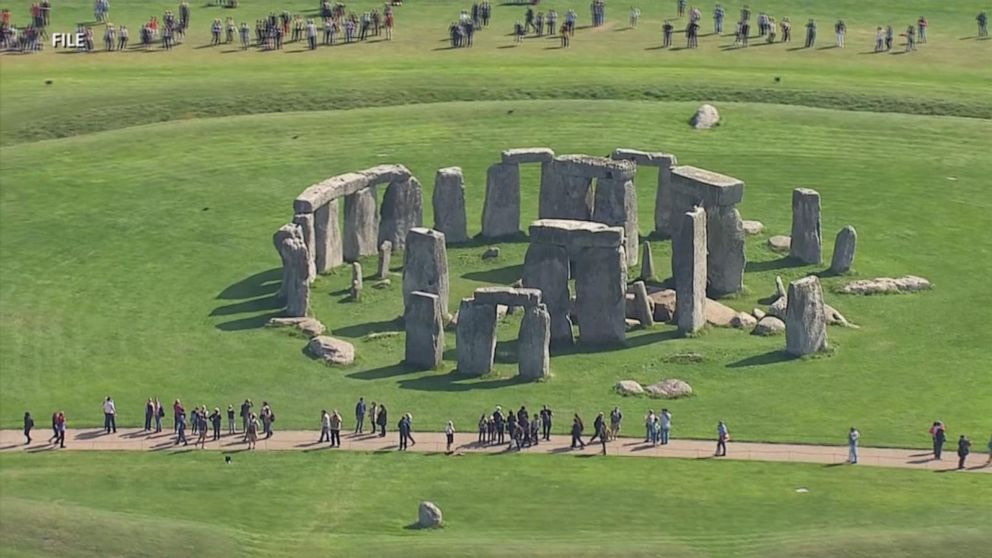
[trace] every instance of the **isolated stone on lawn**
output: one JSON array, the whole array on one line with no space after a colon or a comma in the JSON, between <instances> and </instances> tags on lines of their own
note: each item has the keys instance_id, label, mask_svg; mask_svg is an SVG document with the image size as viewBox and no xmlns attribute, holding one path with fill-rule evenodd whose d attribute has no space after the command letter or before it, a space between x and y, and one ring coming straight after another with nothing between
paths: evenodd
<instances>
[{"instance_id":1,"label":"isolated stone on lawn","mask_svg":"<svg viewBox=\"0 0 992 558\"><path fill-rule=\"evenodd\" d=\"M883 277L872 279L854 281L845 285L840 292L847 294L861 294L865 295L880 294L897 294L914 292L926 290L930 290L933 286L928 280L921 277L913 276L905 276L898 278L893 278Z\"/></svg>"},{"instance_id":2,"label":"isolated stone on lawn","mask_svg":"<svg viewBox=\"0 0 992 558\"><path fill-rule=\"evenodd\" d=\"M638 382L631 380L621 380L614 387L616 392L622 395L638 395L644 393L644 388Z\"/></svg>"},{"instance_id":3,"label":"isolated stone on lawn","mask_svg":"<svg viewBox=\"0 0 992 558\"><path fill-rule=\"evenodd\" d=\"M693 391L690 385L685 381L678 379L666 379L645 387L645 391L652 397L671 399L675 399L691 395Z\"/></svg>"},{"instance_id":4,"label":"isolated stone on lawn","mask_svg":"<svg viewBox=\"0 0 992 558\"><path fill-rule=\"evenodd\" d=\"M783 235L776 235L769 238L767 242L768 247L773 251L778 252L789 252L791 245L791 237Z\"/></svg>"},{"instance_id":5,"label":"isolated stone on lawn","mask_svg":"<svg viewBox=\"0 0 992 558\"><path fill-rule=\"evenodd\" d=\"M419 506L418 513L418 526L421 528L435 528L443 526L443 516L439 507L431 501L422 501Z\"/></svg>"},{"instance_id":6,"label":"isolated stone on lawn","mask_svg":"<svg viewBox=\"0 0 992 558\"><path fill-rule=\"evenodd\" d=\"M293 327L308 337L314 337L322 334L327 330L324 324L312 317L276 317L269 320L266 327Z\"/></svg>"},{"instance_id":7,"label":"isolated stone on lawn","mask_svg":"<svg viewBox=\"0 0 992 558\"><path fill-rule=\"evenodd\" d=\"M697 110L690 122L693 127L697 129L708 129L719 124L720 118L719 113L715 107L709 104L702 104Z\"/></svg>"},{"instance_id":8,"label":"isolated stone on lawn","mask_svg":"<svg viewBox=\"0 0 992 558\"><path fill-rule=\"evenodd\" d=\"M323 361L326 365L348 365L353 363L355 356L355 350L352 344L336 338L328 336L321 335L311 338L307 346L307 352L313 357Z\"/></svg>"}]
</instances>

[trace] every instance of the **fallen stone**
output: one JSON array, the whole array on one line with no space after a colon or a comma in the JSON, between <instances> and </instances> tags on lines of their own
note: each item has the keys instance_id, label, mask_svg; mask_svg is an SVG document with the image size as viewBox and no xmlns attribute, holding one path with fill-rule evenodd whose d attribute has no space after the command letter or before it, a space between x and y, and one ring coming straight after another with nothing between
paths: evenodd
<instances>
[{"instance_id":1,"label":"fallen stone","mask_svg":"<svg viewBox=\"0 0 992 558\"><path fill-rule=\"evenodd\" d=\"M669 399L676 399L692 395L693 391L690 385L685 381L678 379L666 379L645 387L645 390L651 397Z\"/></svg>"},{"instance_id":2,"label":"fallen stone","mask_svg":"<svg viewBox=\"0 0 992 558\"><path fill-rule=\"evenodd\" d=\"M626 332L632 331L638 329L642 327L641 323L638 319L625 318L624 323Z\"/></svg>"},{"instance_id":3,"label":"fallen stone","mask_svg":"<svg viewBox=\"0 0 992 558\"><path fill-rule=\"evenodd\" d=\"M313 357L322 361L328 365L349 365L354 362L355 354L355 350L353 345L345 341L329 336L322 335L311 338L307 346L307 352Z\"/></svg>"},{"instance_id":4,"label":"fallen stone","mask_svg":"<svg viewBox=\"0 0 992 558\"><path fill-rule=\"evenodd\" d=\"M803 356L819 352L828 349L825 313L821 287L817 276L809 276L790 283L787 297L788 301L785 321L786 325L786 351L795 356Z\"/></svg>"},{"instance_id":5,"label":"fallen stone","mask_svg":"<svg viewBox=\"0 0 992 558\"><path fill-rule=\"evenodd\" d=\"M323 334L326 330L326 326L322 323L314 318L310 317L276 317L270 319L266 325L269 327L293 327L308 337L314 337Z\"/></svg>"},{"instance_id":6,"label":"fallen stone","mask_svg":"<svg viewBox=\"0 0 992 558\"><path fill-rule=\"evenodd\" d=\"M791 245L791 239L789 236L781 235L777 235L770 237L767 241L767 245L772 251L779 252L789 252Z\"/></svg>"},{"instance_id":7,"label":"fallen stone","mask_svg":"<svg viewBox=\"0 0 992 558\"><path fill-rule=\"evenodd\" d=\"M750 236L757 235L761 234L764 230L764 225L760 221L752 220L743 220L742 223L745 234Z\"/></svg>"},{"instance_id":8,"label":"fallen stone","mask_svg":"<svg viewBox=\"0 0 992 558\"><path fill-rule=\"evenodd\" d=\"M434 218L434 229L444 233L447 242L454 243L468 241L464 178L460 167L449 167L438 170L435 177L435 185L432 197L432 203Z\"/></svg>"},{"instance_id":9,"label":"fallen stone","mask_svg":"<svg viewBox=\"0 0 992 558\"><path fill-rule=\"evenodd\" d=\"M758 320L750 314L743 312L738 312L730 322L730 326L737 329L752 329L757 325Z\"/></svg>"},{"instance_id":10,"label":"fallen stone","mask_svg":"<svg viewBox=\"0 0 992 558\"><path fill-rule=\"evenodd\" d=\"M387 278L383 279L373 282L371 286L376 289L383 289L388 288L391 284L391 279Z\"/></svg>"},{"instance_id":11,"label":"fallen stone","mask_svg":"<svg viewBox=\"0 0 992 558\"><path fill-rule=\"evenodd\" d=\"M827 304L824 304L824 311L826 320L828 325L838 325L844 327L856 327L847 320L841 313L831 306Z\"/></svg>"},{"instance_id":12,"label":"fallen stone","mask_svg":"<svg viewBox=\"0 0 992 558\"><path fill-rule=\"evenodd\" d=\"M621 395L639 395L644 393L644 389L639 382L631 380L623 380L614 385L614 390Z\"/></svg>"},{"instance_id":13,"label":"fallen stone","mask_svg":"<svg viewBox=\"0 0 992 558\"><path fill-rule=\"evenodd\" d=\"M883 294L898 294L915 292L932 289L932 285L928 280L917 276L906 276L898 278L883 277L872 279L854 281L845 285L840 292L847 294L860 294L864 295Z\"/></svg>"},{"instance_id":14,"label":"fallen stone","mask_svg":"<svg viewBox=\"0 0 992 558\"><path fill-rule=\"evenodd\" d=\"M792 228L791 233L790 256L802 262L809 264L820 264L822 259L821 207L819 192L806 188L795 188L792 195Z\"/></svg>"},{"instance_id":15,"label":"fallen stone","mask_svg":"<svg viewBox=\"0 0 992 558\"><path fill-rule=\"evenodd\" d=\"M853 265L856 251L857 237L857 233L853 226L848 225L841 229L836 236L830 271L836 274L841 274L849 272Z\"/></svg>"},{"instance_id":16,"label":"fallen stone","mask_svg":"<svg viewBox=\"0 0 992 558\"><path fill-rule=\"evenodd\" d=\"M774 297L777 299L787 296L787 292L782 279L781 276L776 276L775 281L775 288Z\"/></svg>"},{"instance_id":17,"label":"fallen stone","mask_svg":"<svg viewBox=\"0 0 992 558\"><path fill-rule=\"evenodd\" d=\"M634 296L634 314L633 318L637 320L642 327L650 327L654 325L653 313L651 307L650 300L647 294L645 284L641 281L636 281L631 285L631 289Z\"/></svg>"},{"instance_id":18,"label":"fallen stone","mask_svg":"<svg viewBox=\"0 0 992 558\"><path fill-rule=\"evenodd\" d=\"M474 291L473 297L477 303L484 304L527 307L535 306L540 304L542 294L540 289L532 288L490 287L481 287Z\"/></svg>"},{"instance_id":19,"label":"fallen stone","mask_svg":"<svg viewBox=\"0 0 992 558\"><path fill-rule=\"evenodd\" d=\"M665 362L683 365L700 363L705 361L705 358L701 354L693 352L687 353L677 353L669 356L664 359Z\"/></svg>"},{"instance_id":20,"label":"fallen stone","mask_svg":"<svg viewBox=\"0 0 992 558\"><path fill-rule=\"evenodd\" d=\"M719 125L720 119L719 113L715 107L709 104L702 104L697 110L689 123L696 129L709 129L715 126Z\"/></svg>"},{"instance_id":21,"label":"fallen stone","mask_svg":"<svg viewBox=\"0 0 992 558\"><path fill-rule=\"evenodd\" d=\"M656 322L670 322L675 319L676 307L676 291L671 289L665 289L649 293L648 297L653 303L653 317Z\"/></svg>"},{"instance_id":22,"label":"fallen stone","mask_svg":"<svg viewBox=\"0 0 992 558\"><path fill-rule=\"evenodd\" d=\"M707 298L704 305L704 311L707 323L716 327L732 327L732 323L739 313L737 311L717 301Z\"/></svg>"},{"instance_id":23,"label":"fallen stone","mask_svg":"<svg viewBox=\"0 0 992 558\"><path fill-rule=\"evenodd\" d=\"M483 260L490 260L499 258L501 252L499 247L490 246L482 253L481 258Z\"/></svg>"},{"instance_id":24,"label":"fallen stone","mask_svg":"<svg viewBox=\"0 0 992 558\"><path fill-rule=\"evenodd\" d=\"M418 515L418 527L423 528L437 528L443 526L443 516L441 511L436 504L428 501L422 501L419 506Z\"/></svg>"},{"instance_id":25,"label":"fallen stone","mask_svg":"<svg viewBox=\"0 0 992 558\"><path fill-rule=\"evenodd\" d=\"M767 315L758 321L752 333L756 335L767 336L777 335L783 333L786 328L784 321L772 315Z\"/></svg>"},{"instance_id":26,"label":"fallen stone","mask_svg":"<svg viewBox=\"0 0 992 558\"><path fill-rule=\"evenodd\" d=\"M752 311L752 316L758 320L760 320L766 316L766 312L765 312L759 308L754 308Z\"/></svg>"},{"instance_id":27,"label":"fallen stone","mask_svg":"<svg viewBox=\"0 0 992 558\"><path fill-rule=\"evenodd\" d=\"M528 379L540 379L547 378L550 374L549 364L550 360L549 352L551 319L545 305L539 304L525 309L518 336L518 374L522 377Z\"/></svg>"},{"instance_id":28,"label":"fallen stone","mask_svg":"<svg viewBox=\"0 0 992 558\"><path fill-rule=\"evenodd\" d=\"M554 151L548 148L516 148L502 151L501 156L502 163L507 164L535 163L536 162L550 162L555 156Z\"/></svg>"},{"instance_id":29,"label":"fallen stone","mask_svg":"<svg viewBox=\"0 0 992 558\"><path fill-rule=\"evenodd\" d=\"M787 296L781 296L768 307L767 314L778 318L784 320L786 316L787 302L788 304Z\"/></svg>"}]
</instances>

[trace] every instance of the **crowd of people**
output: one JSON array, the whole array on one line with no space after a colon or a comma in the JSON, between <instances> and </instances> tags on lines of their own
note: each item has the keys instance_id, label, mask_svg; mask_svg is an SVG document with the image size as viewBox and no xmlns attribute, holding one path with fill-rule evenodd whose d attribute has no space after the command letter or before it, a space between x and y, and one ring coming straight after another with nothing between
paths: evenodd
<instances>
[{"instance_id":1,"label":"crowd of people","mask_svg":"<svg viewBox=\"0 0 992 558\"><path fill-rule=\"evenodd\" d=\"M191 437L195 437L194 446L204 448L208 438L220 441L226 416L226 435L233 436L240 434L247 449L254 449L260 436L269 439L274 435L275 412L267 401L263 401L257 413L252 399L245 399L237 410L233 404L226 405L226 413L216 406L211 412L207 405L194 406L188 411L178 398L172 405L174 445L188 446ZM523 405L516 412L497 405L494 411L482 413L478 420L478 447L507 445L518 451L550 441L555 414L547 404L533 414ZM593 422L592 434L586 442L583 438L586 433L585 423L578 413L572 415L570 430L572 449L582 449L598 440L604 456L607 452L607 443L620 437L624 416L619 406L615 406L609 413L599 412ZM367 402L361 396L355 405L353 435L365 435L367 425L369 436L386 437L389 415L385 403ZM644 443L653 446L668 445L672 439L673 415L666 407L659 412L648 410L644 417ZM318 444L327 443L332 448L340 448L344 418L337 409L330 411L325 409L320 412ZM148 398L144 406L144 432L161 434L166 413L165 407L158 398ZM416 444L413 434L413 415L405 412L396 424L399 439L398 450L403 451ZM933 459L941 461L948 430L940 420L933 422L928 432L932 442ZM53 434L48 443L65 448L66 414L61 410L53 413L51 425ZM117 406L109 395L103 402L104 429L107 434L116 433ZM716 448L713 456L726 457L730 434L727 424L720 420L715 429ZM858 464L861 433L852 426L847 435L848 463ZM973 443L962 433L957 442L958 469L964 469ZM443 428L446 439L446 453L453 453L455 423L449 419ZM35 423L30 411L24 413L25 446L32 442L31 433ZM992 436L988 442L989 456L986 465L992 464Z\"/></svg>"}]
</instances>

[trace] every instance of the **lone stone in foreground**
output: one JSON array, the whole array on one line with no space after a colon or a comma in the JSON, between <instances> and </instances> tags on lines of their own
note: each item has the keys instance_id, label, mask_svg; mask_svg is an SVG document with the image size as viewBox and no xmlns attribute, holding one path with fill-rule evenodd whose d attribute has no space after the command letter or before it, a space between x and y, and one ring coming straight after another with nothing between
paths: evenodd
<instances>
[{"instance_id":1,"label":"lone stone in foreground","mask_svg":"<svg viewBox=\"0 0 992 558\"><path fill-rule=\"evenodd\" d=\"M719 113L715 107L709 104L702 104L697 110L690 122L693 127L697 129L708 129L720 123L720 117Z\"/></svg>"},{"instance_id":2,"label":"lone stone in foreground","mask_svg":"<svg viewBox=\"0 0 992 558\"><path fill-rule=\"evenodd\" d=\"M421 528L434 528L443 526L443 516L441 511L434 503L427 501L420 502L418 513L418 526Z\"/></svg>"},{"instance_id":3,"label":"lone stone in foreground","mask_svg":"<svg viewBox=\"0 0 992 558\"><path fill-rule=\"evenodd\" d=\"M849 272L852 267L856 251L857 237L857 233L853 226L849 225L839 231L836 238L830 271L837 274Z\"/></svg>"},{"instance_id":4,"label":"lone stone in foreground","mask_svg":"<svg viewBox=\"0 0 992 558\"><path fill-rule=\"evenodd\" d=\"M795 188L792 194L792 226L790 252L790 256L808 264L820 264L822 260L821 253L821 237L820 196L817 191L806 188Z\"/></svg>"},{"instance_id":5,"label":"lone stone in foreground","mask_svg":"<svg viewBox=\"0 0 992 558\"><path fill-rule=\"evenodd\" d=\"M828 348L827 339L827 324L820 282L816 276L809 276L790 283L788 288L786 316L786 349L788 353L797 356L803 356L822 351Z\"/></svg>"}]
</instances>

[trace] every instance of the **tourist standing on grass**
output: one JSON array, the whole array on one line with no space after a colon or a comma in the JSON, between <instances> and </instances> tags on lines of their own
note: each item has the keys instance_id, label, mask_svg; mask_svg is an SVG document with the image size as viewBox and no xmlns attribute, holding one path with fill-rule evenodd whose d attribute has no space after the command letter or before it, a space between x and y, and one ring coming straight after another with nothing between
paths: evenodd
<instances>
[{"instance_id":1,"label":"tourist standing on grass","mask_svg":"<svg viewBox=\"0 0 992 558\"><path fill-rule=\"evenodd\" d=\"M65 446L66 423L67 423L66 417L63 411L58 411L56 418L56 443L58 443L60 448L64 448Z\"/></svg>"},{"instance_id":2,"label":"tourist standing on grass","mask_svg":"<svg viewBox=\"0 0 992 558\"><path fill-rule=\"evenodd\" d=\"M806 25L806 35L805 48L809 49L815 47L816 35L816 24L814 19L811 17Z\"/></svg>"},{"instance_id":3,"label":"tourist standing on grass","mask_svg":"<svg viewBox=\"0 0 992 558\"><path fill-rule=\"evenodd\" d=\"M713 16L714 18L714 32L718 34L723 33L723 27L725 16L725 11L723 7L718 3L715 7Z\"/></svg>"},{"instance_id":4,"label":"tourist standing on grass","mask_svg":"<svg viewBox=\"0 0 992 558\"><path fill-rule=\"evenodd\" d=\"M784 17L780 25L782 33L782 43L791 43L791 31L792 27L790 17Z\"/></svg>"},{"instance_id":5,"label":"tourist standing on grass","mask_svg":"<svg viewBox=\"0 0 992 558\"><path fill-rule=\"evenodd\" d=\"M686 27L687 43L687 48L694 48L698 47L698 32L699 24L691 20Z\"/></svg>"},{"instance_id":6,"label":"tourist standing on grass","mask_svg":"<svg viewBox=\"0 0 992 558\"><path fill-rule=\"evenodd\" d=\"M934 460L941 460L942 448L946 440L946 429L941 421L935 421L929 431L932 438Z\"/></svg>"},{"instance_id":7,"label":"tourist standing on grass","mask_svg":"<svg viewBox=\"0 0 992 558\"><path fill-rule=\"evenodd\" d=\"M965 435L961 435L958 442L957 456L959 457L957 470L961 470L965 469L965 463L970 451L971 443Z\"/></svg>"},{"instance_id":8,"label":"tourist standing on grass","mask_svg":"<svg viewBox=\"0 0 992 558\"><path fill-rule=\"evenodd\" d=\"M655 415L653 410L649 410L645 418L645 443L654 442L653 437L655 422Z\"/></svg>"},{"instance_id":9,"label":"tourist standing on grass","mask_svg":"<svg viewBox=\"0 0 992 558\"><path fill-rule=\"evenodd\" d=\"M25 412L23 422L23 432L26 439L25 444L26 445L30 444L32 440L30 434L31 431L34 426L34 420L29 412Z\"/></svg>"},{"instance_id":10,"label":"tourist standing on grass","mask_svg":"<svg viewBox=\"0 0 992 558\"><path fill-rule=\"evenodd\" d=\"M331 447L341 447L341 442L340 433L343 422L343 419L340 413L336 409L331 412L329 421L330 427L330 443Z\"/></svg>"},{"instance_id":11,"label":"tourist standing on grass","mask_svg":"<svg viewBox=\"0 0 992 558\"><path fill-rule=\"evenodd\" d=\"M686 5L687 4L686 0L677 0L677 13L678 17L684 17L685 13Z\"/></svg>"},{"instance_id":12,"label":"tourist standing on grass","mask_svg":"<svg viewBox=\"0 0 992 558\"><path fill-rule=\"evenodd\" d=\"M155 413L154 405L154 401L150 398L146 402L145 406L144 421L144 431L150 431L151 429L153 417Z\"/></svg>"},{"instance_id":13,"label":"tourist standing on grass","mask_svg":"<svg viewBox=\"0 0 992 558\"><path fill-rule=\"evenodd\" d=\"M561 43L561 48L568 48L570 45L570 34L568 23L562 25L559 31Z\"/></svg>"},{"instance_id":14,"label":"tourist standing on grass","mask_svg":"<svg viewBox=\"0 0 992 558\"><path fill-rule=\"evenodd\" d=\"M534 413L530 426L530 437L531 445L535 446L539 444L540 434L540 429L541 419L539 413Z\"/></svg>"},{"instance_id":15,"label":"tourist standing on grass","mask_svg":"<svg viewBox=\"0 0 992 558\"><path fill-rule=\"evenodd\" d=\"M223 419L223 417L219 407L215 407L215 408L209 417L210 423L213 431L213 435L212 439L215 441L220 440L221 436L221 430Z\"/></svg>"},{"instance_id":16,"label":"tourist standing on grass","mask_svg":"<svg viewBox=\"0 0 992 558\"><path fill-rule=\"evenodd\" d=\"M109 395L103 405L103 410L105 418L105 431L108 435L112 432L116 433L116 410L115 403Z\"/></svg>"},{"instance_id":17,"label":"tourist standing on grass","mask_svg":"<svg viewBox=\"0 0 992 558\"><path fill-rule=\"evenodd\" d=\"M716 457L726 456L726 443L729 439L729 432L724 422L725 421L719 421L717 429L717 434L718 440L715 455Z\"/></svg>"},{"instance_id":18,"label":"tourist standing on grass","mask_svg":"<svg viewBox=\"0 0 992 558\"><path fill-rule=\"evenodd\" d=\"M387 409L384 404L380 404L376 421L380 428L380 432L379 437L386 437L386 427L388 419Z\"/></svg>"},{"instance_id":19,"label":"tourist standing on grass","mask_svg":"<svg viewBox=\"0 0 992 558\"><path fill-rule=\"evenodd\" d=\"M494 423L496 434L496 444L504 444L504 422L505 421L501 406L497 405L492 417Z\"/></svg>"},{"instance_id":20,"label":"tourist standing on grass","mask_svg":"<svg viewBox=\"0 0 992 558\"><path fill-rule=\"evenodd\" d=\"M247 449L251 450L255 449L258 437L258 429L259 425L255 414L251 413L246 424L245 435L245 440L247 443Z\"/></svg>"},{"instance_id":21,"label":"tourist standing on grass","mask_svg":"<svg viewBox=\"0 0 992 558\"><path fill-rule=\"evenodd\" d=\"M455 428L452 421L449 420L445 428L446 444L446 453L451 454L454 441Z\"/></svg>"},{"instance_id":22,"label":"tourist standing on grass","mask_svg":"<svg viewBox=\"0 0 992 558\"><path fill-rule=\"evenodd\" d=\"M672 425L672 413L667 409L662 409L660 418L661 426L661 444L666 446L669 442Z\"/></svg>"},{"instance_id":23,"label":"tourist standing on grass","mask_svg":"<svg viewBox=\"0 0 992 558\"><path fill-rule=\"evenodd\" d=\"M577 445L580 445L583 450L585 448L585 444L581 438L584 427L581 419L577 414L573 414L573 422L571 431L572 437L571 448L575 449Z\"/></svg>"},{"instance_id":24,"label":"tourist standing on grass","mask_svg":"<svg viewBox=\"0 0 992 558\"><path fill-rule=\"evenodd\" d=\"M367 409L366 404L361 396L356 404L355 411L356 423L354 432L357 434L362 434L364 429L364 422ZM372 413L374 416L375 410L375 405L373 401L373 408ZM373 430L374 432L374 425Z\"/></svg>"},{"instance_id":25,"label":"tourist standing on grass","mask_svg":"<svg viewBox=\"0 0 992 558\"><path fill-rule=\"evenodd\" d=\"M921 15L917 22L918 36L917 34L918 44L924 44L927 42L927 38L926 34L928 26L928 22L925 16Z\"/></svg>"},{"instance_id":26,"label":"tourist standing on grass","mask_svg":"<svg viewBox=\"0 0 992 558\"><path fill-rule=\"evenodd\" d=\"M976 21L978 25L978 37L983 38L988 37L988 16L987 12L983 11L976 16Z\"/></svg>"},{"instance_id":27,"label":"tourist standing on grass","mask_svg":"<svg viewBox=\"0 0 992 558\"><path fill-rule=\"evenodd\" d=\"M838 20L835 24L836 47L840 48L844 47L846 31L846 23L842 20Z\"/></svg>"},{"instance_id":28,"label":"tourist standing on grass","mask_svg":"<svg viewBox=\"0 0 992 558\"><path fill-rule=\"evenodd\" d=\"M884 44L885 34L883 28L879 26L876 31L874 52L877 53L884 51Z\"/></svg>"},{"instance_id":29,"label":"tourist standing on grass","mask_svg":"<svg viewBox=\"0 0 992 558\"><path fill-rule=\"evenodd\" d=\"M478 444L482 445L486 443L487 439L487 429L488 423L487 416L484 412L480 417L478 424Z\"/></svg>"},{"instance_id":30,"label":"tourist standing on grass","mask_svg":"<svg viewBox=\"0 0 992 558\"><path fill-rule=\"evenodd\" d=\"M129 32L126 26L121 25L118 32L118 51L123 51L127 48L129 37Z\"/></svg>"},{"instance_id":31,"label":"tourist standing on grass","mask_svg":"<svg viewBox=\"0 0 992 558\"><path fill-rule=\"evenodd\" d=\"M176 426L177 438L175 444L176 446L180 443L187 447L188 443L185 433L186 429L186 415L183 409L176 417Z\"/></svg>"},{"instance_id":32,"label":"tourist standing on grass","mask_svg":"<svg viewBox=\"0 0 992 558\"><path fill-rule=\"evenodd\" d=\"M915 44L916 40L915 33L915 29L913 25L908 26L905 34L906 40L906 45L905 52L910 52L916 49Z\"/></svg>"},{"instance_id":33,"label":"tourist standing on grass","mask_svg":"<svg viewBox=\"0 0 992 558\"><path fill-rule=\"evenodd\" d=\"M199 425L198 417L199 413L199 407L194 406L190 412L189 419L189 425L191 429L191 434L197 434Z\"/></svg>"},{"instance_id":34,"label":"tourist standing on grass","mask_svg":"<svg viewBox=\"0 0 992 558\"><path fill-rule=\"evenodd\" d=\"M849 457L848 462L852 464L858 464L858 445L860 437L860 433L855 427L851 427L848 435Z\"/></svg>"},{"instance_id":35,"label":"tourist standing on grass","mask_svg":"<svg viewBox=\"0 0 992 558\"><path fill-rule=\"evenodd\" d=\"M891 51L894 43L894 30L892 26L888 25L885 32L885 51Z\"/></svg>"},{"instance_id":36,"label":"tourist standing on grass","mask_svg":"<svg viewBox=\"0 0 992 558\"><path fill-rule=\"evenodd\" d=\"M674 28L672 24L669 20L665 20L662 28L663 34L663 48L668 48L672 46L672 40Z\"/></svg>"},{"instance_id":37,"label":"tourist standing on grass","mask_svg":"<svg viewBox=\"0 0 992 558\"><path fill-rule=\"evenodd\" d=\"M243 21L240 26L239 31L242 50L247 50L250 45L250 29L247 23Z\"/></svg>"},{"instance_id":38,"label":"tourist standing on grass","mask_svg":"<svg viewBox=\"0 0 992 558\"><path fill-rule=\"evenodd\" d=\"M306 33L308 42L308 46L310 50L315 50L317 47L317 29L315 24L312 19L307 19L306 24Z\"/></svg>"}]
</instances>

